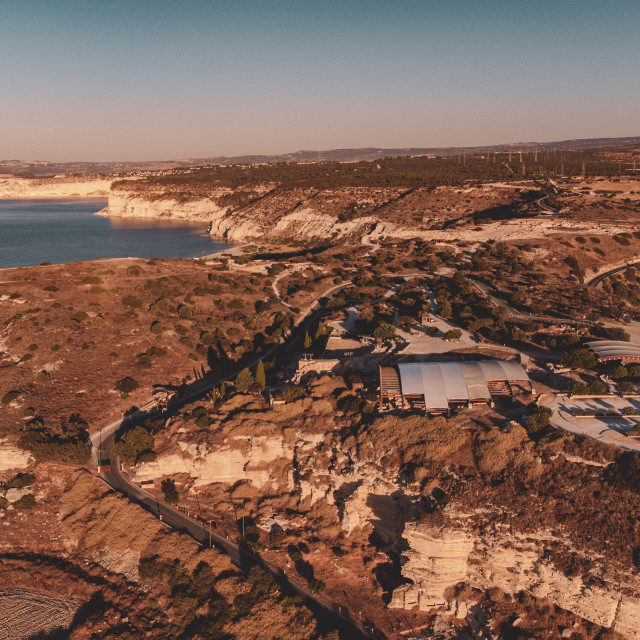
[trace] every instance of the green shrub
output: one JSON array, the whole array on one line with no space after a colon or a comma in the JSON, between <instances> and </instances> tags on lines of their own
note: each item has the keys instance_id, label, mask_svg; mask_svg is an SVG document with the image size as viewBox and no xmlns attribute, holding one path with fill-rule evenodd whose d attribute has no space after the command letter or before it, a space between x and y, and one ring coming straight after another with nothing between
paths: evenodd
<instances>
[{"instance_id":1,"label":"green shrub","mask_svg":"<svg viewBox=\"0 0 640 640\"><path fill-rule=\"evenodd\" d=\"M129 307L134 308L140 308L142 307L142 303L139 299L134 296L126 296L126 297L122 299L122 304Z\"/></svg>"},{"instance_id":2,"label":"green shrub","mask_svg":"<svg viewBox=\"0 0 640 640\"><path fill-rule=\"evenodd\" d=\"M278 529L271 532L270 535L270 542L275 545L281 543L287 538L288 534L286 530L282 529Z\"/></svg>"},{"instance_id":3,"label":"green shrub","mask_svg":"<svg viewBox=\"0 0 640 640\"><path fill-rule=\"evenodd\" d=\"M173 504L177 504L179 501L179 494L176 488L175 483L172 479L164 479L161 483L161 488L164 498L167 503Z\"/></svg>"},{"instance_id":4,"label":"green shrub","mask_svg":"<svg viewBox=\"0 0 640 640\"><path fill-rule=\"evenodd\" d=\"M630 334L623 329L618 327L614 327L612 328L607 328L605 331L606 338L610 340L617 341L621 341L630 342Z\"/></svg>"},{"instance_id":5,"label":"green shrub","mask_svg":"<svg viewBox=\"0 0 640 640\"><path fill-rule=\"evenodd\" d=\"M587 349L578 349L565 353L563 360L564 365L573 369L590 369L595 367L597 363L596 357L593 352Z\"/></svg>"},{"instance_id":6,"label":"green shrub","mask_svg":"<svg viewBox=\"0 0 640 640\"><path fill-rule=\"evenodd\" d=\"M629 381L620 381L616 386L616 390L618 394L623 395L627 395L635 393L635 386Z\"/></svg>"},{"instance_id":7,"label":"green shrub","mask_svg":"<svg viewBox=\"0 0 640 640\"><path fill-rule=\"evenodd\" d=\"M137 463L141 455L151 451L155 443L153 434L144 427L138 425L131 429L118 435L116 443L116 451L119 457L124 461L130 464Z\"/></svg>"},{"instance_id":8,"label":"green shrub","mask_svg":"<svg viewBox=\"0 0 640 640\"><path fill-rule=\"evenodd\" d=\"M621 365L617 365L614 369L611 375L612 379L619 379L627 377L628 373L628 371L627 367Z\"/></svg>"},{"instance_id":9,"label":"green shrub","mask_svg":"<svg viewBox=\"0 0 640 640\"><path fill-rule=\"evenodd\" d=\"M140 266L136 265L132 265L128 267L127 268L126 272L128 277L137 277L141 275L142 274L142 270Z\"/></svg>"},{"instance_id":10,"label":"green shrub","mask_svg":"<svg viewBox=\"0 0 640 640\"><path fill-rule=\"evenodd\" d=\"M324 581L316 578L312 578L308 583L309 589L312 593L320 594L326 589L326 585Z\"/></svg>"},{"instance_id":11,"label":"green shrub","mask_svg":"<svg viewBox=\"0 0 640 640\"><path fill-rule=\"evenodd\" d=\"M628 451L621 454L616 461L605 468L604 475L606 481L610 484L618 488L631 491L635 493L640 493L640 454L634 452Z\"/></svg>"},{"instance_id":12,"label":"green shrub","mask_svg":"<svg viewBox=\"0 0 640 640\"><path fill-rule=\"evenodd\" d=\"M443 339L451 341L455 340L459 340L462 336L462 332L461 330L456 328L457 329L452 329L447 331L442 335Z\"/></svg>"},{"instance_id":13,"label":"green shrub","mask_svg":"<svg viewBox=\"0 0 640 640\"><path fill-rule=\"evenodd\" d=\"M373 333L373 337L379 340L385 340L394 338L396 335L396 331L395 327L388 323L384 321L379 321L378 326L374 329Z\"/></svg>"},{"instance_id":14,"label":"green shrub","mask_svg":"<svg viewBox=\"0 0 640 640\"><path fill-rule=\"evenodd\" d=\"M154 321L151 325L150 330L152 333L158 335L164 332L164 328L160 322L158 321Z\"/></svg>"},{"instance_id":15,"label":"green shrub","mask_svg":"<svg viewBox=\"0 0 640 640\"><path fill-rule=\"evenodd\" d=\"M178 307L178 316L183 319L187 319L193 317L194 313L194 312L193 308L187 305L183 304Z\"/></svg>"},{"instance_id":16,"label":"green shrub","mask_svg":"<svg viewBox=\"0 0 640 640\"><path fill-rule=\"evenodd\" d=\"M301 387L295 386L291 386L284 389L283 394L283 400L287 403L293 402L299 399L304 396L304 389Z\"/></svg>"},{"instance_id":17,"label":"green shrub","mask_svg":"<svg viewBox=\"0 0 640 640\"><path fill-rule=\"evenodd\" d=\"M5 483L4 487L6 490L14 488L18 489L33 485L36 480L36 476L34 474L26 472L28 473L19 473L15 475L12 479Z\"/></svg>"},{"instance_id":18,"label":"green shrub","mask_svg":"<svg viewBox=\"0 0 640 640\"><path fill-rule=\"evenodd\" d=\"M139 383L134 379L128 376L118 380L115 384L115 390L120 392L122 394L126 394L130 393L139 388Z\"/></svg>"},{"instance_id":19,"label":"green shrub","mask_svg":"<svg viewBox=\"0 0 640 640\"><path fill-rule=\"evenodd\" d=\"M86 312L82 311L77 311L71 316L71 320L80 323L88 318L88 314Z\"/></svg>"},{"instance_id":20,"label":"green shrub","mask_svg":"<svg viewBox=\"0 0 640 640\"><path fill-rule=\"evenodd\" d=\"M248 393L254 383L254 378L248 368L244 368L237 376L235 382L235 386L237 391L241 393Z\"/></svg>"},{"instance_id":21,"label":"green shrub","mask_svg":"<svg viewBox=\"0 0 640 640\"><path fill-rule=\"evenodd\" d=\"M21 449L29 451L36 460L53 460L61 462L84 463L90 459L90 450L88 444L88 424L76 414L72 414L68 419L62 418L57 427L49 429L40 418L35 418L28 424L18 440L17 445Z\"/></svg>"},{"instance_id":22,"label":"green shrub","mask_svg":"<svg viewBox=\"0 0 640 640\"><path fill-rule=\"evenodd\" d=\"M18 398L21 394L21 392L17 390L11 390L4 395L0 401L4 405L9 405Z\"/></svg>"},{"instance_id":23,"label":"green shrub","mask_svg":"<svg viewBox=\"0 0 640 640\"><path fill-rule=\"evenodd\" d=\"M36 504L35 498L32 493L27 493L17 500L11 504L16 511L29 510L33 508Z\"/></svg>"},{"instance_id":24,"label":"green shrub","mask_svg":"<svg viewBox=\"0 0 640 640\"><path fill-rule=\"evenodd\" d=\"M570 388L570 395L589 395L589 389L588 385L583 383L575 382Z\"/></svg>"},{"instance_id":25,"label":"green shrub","mask_svg":"<svg viewBox=\"0 0 640 640\"><path fill-rule=\"evenodd\" d=\"M544 433L548 428L550 424L550 419L554 412L548 407L537 405L534 403L532 407L533 411L526 419L525 424L525 428L528 434L535 437Z\"/></svg>"},{"instance_id":26,"label":"green shrub","mask_svg":"<svg viewBox=\"0 0 640 640\"><path fill-rule=\"evenodd\" d=\"M47 384L51 379L51 375L46 370L42 370L37 374L36 378L36 382L40 384Z\"/></svg>"}]
</instances>

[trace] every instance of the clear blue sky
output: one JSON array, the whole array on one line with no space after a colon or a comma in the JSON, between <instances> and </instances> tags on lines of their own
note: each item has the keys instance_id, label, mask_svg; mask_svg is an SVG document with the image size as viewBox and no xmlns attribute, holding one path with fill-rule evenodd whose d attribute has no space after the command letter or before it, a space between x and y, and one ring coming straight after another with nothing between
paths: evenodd
<instances>
[{"instance_id":1,"label":"clear blue sky","mask_svg":"<svg viewBox=\"0 0 640 640\"><path fill-rule=\"evenodd\" d=\"M640 2L636 0L389 0L228 0L0 0L0 159L99 160L141 160L352 147L465 146L523 141L545 141L571 138L640 135Z\"/></svg>"}]
</instances>

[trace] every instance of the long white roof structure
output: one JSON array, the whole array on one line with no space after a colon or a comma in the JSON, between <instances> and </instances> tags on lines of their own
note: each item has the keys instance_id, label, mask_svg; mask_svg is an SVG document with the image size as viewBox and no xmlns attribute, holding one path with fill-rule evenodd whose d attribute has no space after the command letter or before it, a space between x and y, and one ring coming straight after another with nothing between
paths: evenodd
<instances>
[{"instance_id":1,"label":"long white roof structure","mask_svg":"<svg viewBox=\"0 0 640 640\"><path fill-rule=\"evenodd\" d=\"M607 340L598 340L585 343L594 353L599 361L614 360L623 360L627 362L636 361L640 361L640 346L628 342Z\"/></svg>"},{"instance_id":2,"label":"long white roof structure","mask_svg":"<svg viewBox=\"0 0 640 640\"><path fill-rule=\"evenodd\" d=\"M397 364L402 396L423 396L427 410L447 410L451 402L478 401L491 401L491 395L489 387L490 383L502 381L511 382L530 383L529 378L522 365L514 361L487 360L471 362L421 363Z\"/></svg>"}]
</instances>

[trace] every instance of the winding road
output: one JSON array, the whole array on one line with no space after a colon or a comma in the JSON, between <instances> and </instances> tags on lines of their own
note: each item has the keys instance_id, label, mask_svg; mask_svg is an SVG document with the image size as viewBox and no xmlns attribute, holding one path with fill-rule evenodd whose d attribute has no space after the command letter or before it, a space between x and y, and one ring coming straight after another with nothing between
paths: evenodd
<instances>
[{"instance_id":1,"label":"winding road","mask_svg":"<svg viewBox=\"0 0 640 640\"><path fill-rule=\"evenodd\" d=\"M213 544L228 555L233 563L246 573L251 566L257 565L270 572L279 584L287 587L305 599L306 606L317 614L331 617L334 624L348 633L346 637L374 639L384 637L373 629L368 630L338 609L319 598L302 585L289 578L282 569L270 563L246 547L235 543L214 531L204 523L187 515L168 505L160 502L152 495L134 483L121 471L119 458L115 449L115 439L118 429L123 425L129 427L142 422L146 418L157 416L160 412L158 406L147 412L139 411L110 424L91 436L92 447L96 464L106 467L100 471L100 478L107 484L144 508L168 526L180 532L188 534L203 545ZM216 379L198 379L190 386L189 391L172 402L170 408L171 412L210 393L214 387L235 377L241 368L255 366L259 360L266 358L278 350L286 350L288 344L297 340L296 332L302 332L312 321L315 313L321 306L320 301L352 286L351 281L333 287L319 295L294 321L295 330L286 343L277 344L251 363L245 364L232 373Z\"/></svg>"},{"instance_id":2,"label":"winding road","mask_svg":"<svg viewBox=\"0 0 640 640\"><path fill-rule=\"evenodd\" d=\"M613 275L627 270L630 268L640 265L640 261L638 260L632 262L626 263L622 266L618 266L609 270L590 279L587 283L590 286L596 287L600 284L606 279Z\"/></svg>"}]
</instances>

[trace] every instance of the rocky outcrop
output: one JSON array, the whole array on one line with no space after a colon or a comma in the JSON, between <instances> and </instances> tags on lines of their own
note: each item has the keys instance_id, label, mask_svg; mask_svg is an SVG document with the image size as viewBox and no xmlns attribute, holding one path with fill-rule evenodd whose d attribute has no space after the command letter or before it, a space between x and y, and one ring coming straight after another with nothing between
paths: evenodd
<instances>
[{"instance_id":1,"label":"rocky outcrop","mask_svg":"<svg viewBox=\"0 0 640 640\"><path fill-rule=\"evenodd\" d=\"M375 216L364 216L341 222L336 216L323 210L324 201L317 203L313 202L314 194L303 190L297 190L265 196L237 210L217 203L230 192L228 188L212 191L208 198L182 201L163 197L161 193L145 194L116 190L109 194L108 206L98 214L108 216L179 220L206 223L212 235L238 243L257 240L274 241L284 241L294 239L327 239L363 234L379 221Z\"/></svg>"},{"instance_id":2,"label":"rocky outcrop","mask_svg":"<svg viewBox=\"0 0 640 640\"><path fill-rule=\"evenodd\" d=\"M632 638L640 638L640 581L636 578L623 585L608 577L605 566L594 581L584 576L568 576L561 572L546 558L545 549L549 544L564 545L566 554L573 552L570 542L545 531L525 536L502 532L478 536L464 528L433 528L427 525L412 523L406 527L404 536L410 548L405 554L407 561L403 568L403 575L413 581L394 590L390 607L427 610L446 603L446 589L461 581L484 590L497 586L510 595L525 590L538 598L547 598L557 605L601 626L612 628Z\"/></svg>"},{"instance_id":3,"label":"rocky outcrop","mask_svg":"<svg viewBox=\"0 0 640 640\"><path fill-rule=\"evenodd\" d=\"M271 471L275 462L280 459L290 459L294 448L285 444L283 437L273 437L235 438L228 444L210 451L205 445L180 443L181 453L163 455L155 461L141 464L134 469L133 478L138 482L157 479L162 477L186 472L193 478L196 486L206 485L219 482L232 484L240 480L248 481L258 488L268 488L272 483Z\"/></svg>"},{"instance_id":4,"label":"rocky outcrop","mask_svg":"<svg viewBox=\"0 0 640 640\"><path fill-rule=\"evenodd\" d=\"M109 195L107 207L97 214L112 217L141 218L186 221L193 222L212 223L226 215L228 208L217 206L215 197L199 200L194 200L183 202L173 199L162 198L160 194L155 194L142 196L134 192L112 191ZM228 190L221 190L218 195L223 195Z\"/></svg>"},{"instance_id":5,"label":"rocky outcrop","mask_svg":"<svg viewBox=\"0 0 640 640\"><path fill-rule=\"evenodd\" d=\"M410 585L404 585L394 590L390 607L410 609L416 607L422 611L445 604L446 600L445 592L447 588L467 578L469 556L474 547L474 538L463 530L446 530L436 531L414 524L406 526L404 536L411 548L405 553L409 560L403 570L403 575L414 582Z\"/></svg>"},{"instance_id":6,"label":"rocky outcrop","mask_svg":"<svg viewBox=\"0 0 640 640\"><path fill-rule=\"evenodd\" d=\"M0 471L17 470L26 468L29 464L31 459L31 455L28 451L24 451L9 443L8 442L0 441Z\"/></svg>"}]
</instances>

